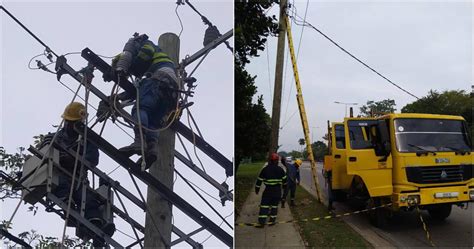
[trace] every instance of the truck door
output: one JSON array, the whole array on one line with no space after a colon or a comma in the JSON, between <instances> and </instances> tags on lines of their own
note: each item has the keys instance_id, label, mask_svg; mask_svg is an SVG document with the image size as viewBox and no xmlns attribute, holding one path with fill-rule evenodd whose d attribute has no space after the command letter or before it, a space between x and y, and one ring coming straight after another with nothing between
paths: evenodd
<instances>
[{"instance_id":1,"label":"truck door","mask_svg":"<svg viewBox=\"0 0 474 249\"><path fill-rule=\"evenodd\" d=\"M331 129L332 134L331 139L333 164L332 175L333 179L332 184L333 189L348 189L352 181L353 176L347 174L346 161L346 145L344 127L344 123L333 123Z\"/></svg>"},{"instance_id":2,"label":"truck door","mask_svg":"<svg viewBox=\"0 0 474 249\"><path fill-rule=\"evenodd\" d=\"M392 159L390 154L380 154L380 137L387 137L387 133L382 136L381 131L385 132L389 129L380 129L379 125L384 121L372 119L346 118L344 122L345 126L346 156L347 174L359 176L363 180L371 197L380 196L392 195Z\"/></svg>"}]
</instances>

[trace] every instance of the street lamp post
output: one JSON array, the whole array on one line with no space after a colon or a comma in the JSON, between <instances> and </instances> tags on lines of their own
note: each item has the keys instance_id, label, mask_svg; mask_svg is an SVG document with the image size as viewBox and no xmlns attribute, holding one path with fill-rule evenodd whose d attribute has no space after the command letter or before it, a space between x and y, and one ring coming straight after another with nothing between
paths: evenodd
<instances>
[{"instance_id":1,"label":"street lamp post","mask_svg":"<svg viewBox=\"0 0 474 249\"><path fill-rule=\"evenodd\" d=\"M347 107L351 105L358 105L358 103L348 103L344 102L335 101L333 102L337 104L341 104L345 105L345 117L347 117Z\"/></svg>"},{"instance_id":2,"label":"street lamp post","mask_svg":"<svg viewBox=\"0 0 474 249\"><path fill-rule=\"evenodd\" d=\"M315 143L314 142L314 137L313 139L314 133L314 128L321 128L317 126L310 126L311 130L311 144Z\"/></svg>"}]
</instances>

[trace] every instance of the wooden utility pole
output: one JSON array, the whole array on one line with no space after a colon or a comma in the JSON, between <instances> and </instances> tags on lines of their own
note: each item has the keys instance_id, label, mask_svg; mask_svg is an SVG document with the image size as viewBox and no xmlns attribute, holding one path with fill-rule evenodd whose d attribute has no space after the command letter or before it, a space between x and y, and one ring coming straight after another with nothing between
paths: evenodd
<instances>
[{"instance_id":1,"label":"wooden utility pole","mask_svg":"<svg viewBox=\"0 0 474 249\"><path fill-rule=\"evenodd\" d=\"M278 147L278 143L280 124L281 100L282 90L283 68L284 60L285 42L286 28L285 15L286 17L287 0L281 0L280 3L279 31L278 37L277 52L276 64L275 77L274 92L272 114L271 139L270 144L269 153L277 152Z\"/></svg>"},{"instance_id":2,"label":"wooden utility pole","mask_svg":"<svg viewBox=\"0 0 474 249\"><path fill-rule=\"evenodd\" d=\"M148 248L169 248L171 242L172 220L172 204L165 199L159 194L149 187L147 193L147 199L148 211L146 215L145 230L145 235L144 246ZM175 133L172 129L167 129L160 132L158 143L158 157L149 170L150 174L152 175L171 190L173 190ZM159 38L159 46L173 61L177 66L179 59L179 39L177 35L173 33L164 33ZM157 231L155 225L157 226L159 231Z\"/></svg>"}]
</instances>

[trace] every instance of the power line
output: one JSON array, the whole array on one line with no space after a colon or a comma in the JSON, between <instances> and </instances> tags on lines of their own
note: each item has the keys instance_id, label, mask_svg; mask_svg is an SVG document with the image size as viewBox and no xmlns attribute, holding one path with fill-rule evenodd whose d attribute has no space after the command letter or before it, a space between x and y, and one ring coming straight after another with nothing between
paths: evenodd
<instances>
[{"instance_id":1,"label":"power line","mask_svg":"<svg viewBox=\"0 0 474 249\"><path fill-rule=\"evenodd\" d=\"M306 21L296 20L295 16L301 19L301 17L297 15L294 16L290 16L298 26L307 26L315 30L316 31L333 44L341 50L366 67L381 77L394 86L413 97L417 99L419 99L419 98L407 90L406 90L383 75L354 55L345 49L340 45L320 30L314 26L310 23Z\"/></svg>"},{"instance_id":2,"label":"power line","mask_svg":"<svg viewBox=\"0 0 474 249\"><path fill-rule=\"evenodd\" d=\"M212 24L207 17L200 13L189 1L190 0L184 0L191 8L192 9L199 15L204 23L210 27L214 26L218 33L219 38L222 35L217 28L217 27ZM229 50L233 53L234 53L234 51L232 47L230 45L228 41L224 41L225 44Z\"/></svg>"},{"instance_id":3,"label":"power line","mask_svg":"<svg viewBox=\"0 0 474 249\"><path fill-rule=\"evenodd\" d=\"M7 14L18 24L34 38L41 44L45 47L46 51L49 52L53 53L57 58L59 56L52 50L40 39L33 33L22 23L12 14L6 9L1 5L0 4L0 9L1 9Z\"/></svg>"},{"instance_id":4,"label":"power line","mask_svg":"<svg viewBox=\"0 0 474 249\"><path fill-rule=\"evenodd\" d=\"M269 52L269 40L267 40L266 48L265 51L266 49L267 66L268 76L270 95L272 99L273 97L273 92L271 84L271 76L270 69Z\"/></svg>"},{"instance_id":5,"label":"power line","mask_svg":"<svg viewBox=\"0 0 474 249\"><path fill-rule=\"evenodd\" d=\"M298 61L301 44L303 36L304 28L306 26L302 26L299 42L297 50L296 61ZM291 96L293 85L291 82L290 86L290 89L287 100L287 104L285 112L285 119L288 110L290 98ZM309 4L309 0L307 0L304 17L303 21L306 21L306 18ZM293 7L295 15L297 15L297 11L293 1ZM287 123L289 122L294 115L294 114L285 122ZM293 77L291 81L292 82L294 82L295 79ZM284 127L283 125L282 128Z\"/></svg>"}]
</instances>

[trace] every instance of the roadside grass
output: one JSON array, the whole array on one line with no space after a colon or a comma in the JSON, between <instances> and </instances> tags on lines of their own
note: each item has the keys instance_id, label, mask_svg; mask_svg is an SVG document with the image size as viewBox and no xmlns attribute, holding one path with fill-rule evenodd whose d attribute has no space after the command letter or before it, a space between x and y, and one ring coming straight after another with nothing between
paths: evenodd
<instances>
[{"instance_id":1,"label":"roadside grass","mask_svg":"<svg viewBox=\"0 0 474 249\"><path fill-rule=\"evenodd\" d=\"M251 191L253 191L254 185L257 177L264 163L265 162L255 162L257 163L244 164L240 164L238 171L236 174L235 193L235 209L238 215L244 203Z\"/></svg>"},{"instance_id":2,"label":"roadside grass","mask_svg":"<svg viewBox=\"0 0 474 249\"><path fill-rule=\"evenodd\" d=\"M299 222L298 221L299 231L308 247L347 247L372 248L372 246L361 236L339 218L332 218L317 221ZM318 217L323 217L329 215L327 207L320 203L302 187L298 185L295 200L296 206L290 208L295 220Z\"/></svg>"}]
</instances>

